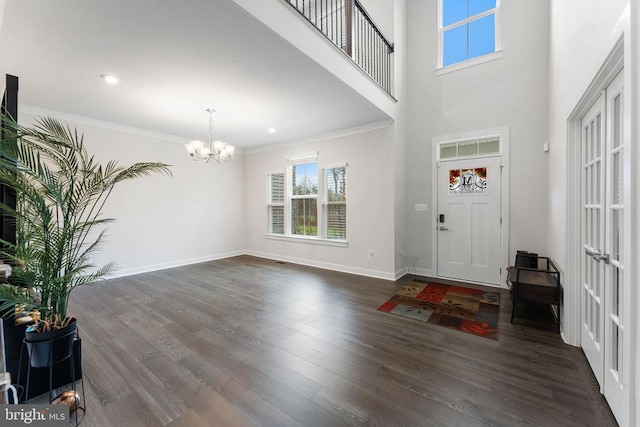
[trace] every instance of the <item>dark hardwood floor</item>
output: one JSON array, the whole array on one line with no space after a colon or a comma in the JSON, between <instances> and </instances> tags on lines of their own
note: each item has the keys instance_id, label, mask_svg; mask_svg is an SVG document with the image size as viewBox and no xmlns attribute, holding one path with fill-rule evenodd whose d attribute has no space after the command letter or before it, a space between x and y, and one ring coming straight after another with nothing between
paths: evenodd
<instances>
[{"instance_id":1,"label":"dark hardwood floor","mask_svg":"<svg viewBox=\"0 0 640 427\"><path fill-rule=\"evenodd\" d=\"M83 373L88 407L82 426L330 426L355 425L404 426L520 426L604 426L616 425L580 349L565 345L555 332L509 323L511 305L508 292L503 290L498 342L375 310L410 278L396 283L244 256L222 260L106 281L92 287L77 288L72 295L71 311L77 318L83 342Z\"/></svg>"}]
</instances>

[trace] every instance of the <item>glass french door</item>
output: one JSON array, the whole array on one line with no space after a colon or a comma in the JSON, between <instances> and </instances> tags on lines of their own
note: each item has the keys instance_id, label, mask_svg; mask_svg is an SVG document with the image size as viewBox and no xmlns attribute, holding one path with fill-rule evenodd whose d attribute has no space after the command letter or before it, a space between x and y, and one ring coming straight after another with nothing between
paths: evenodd
<instances>
[{"instance_id":1,"label":"glass french door","mask_svg":"<svg viewBox=\"0 0 640 427\"><path fill-rule=\"evenodd\" d=\"M623 258L623 214L624 210L623 189L623 113L622 108L623 84L622 71L603 92L582 120L582 178L581 182L582 198L582 222L581 243L582 247L581 304L581 339L582 347L605 396L613 412L620 414L622 398L622 348L624 337L624 325L621 307L624 269Z\"/></svg>"}]
</instances>

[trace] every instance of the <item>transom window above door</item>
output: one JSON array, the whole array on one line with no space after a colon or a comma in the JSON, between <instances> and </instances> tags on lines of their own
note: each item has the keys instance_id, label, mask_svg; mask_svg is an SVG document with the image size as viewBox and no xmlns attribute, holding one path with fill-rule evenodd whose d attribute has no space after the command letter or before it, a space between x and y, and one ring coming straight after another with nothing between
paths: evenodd
<instances>
[{"instance_id":1,"label":"transom window above door","mask_svg":"<svg viewBox=\"0 0 640 427\"><path fill-rule=\"evenodd\" d=\"M477 138L454 141L446 141L438 144L438 159L443 160L451 160L459 158L479 157L496 155L501 153L500 140L500 136L491 136L489 137Z\"/></svg>"},{"instance_id":2,"label":"transom window above door","mask_svg":"<svg viewBox=\"0 0 640 427\"><path fill-rule=\"evenodd\" d=\"M498 33L499 24L498 20L500 0L440 0L440 19L439 26L440 54L439 63L441 67L445 67L488 55L498 51L499 41Z\"/></svg>"}]
</instances>

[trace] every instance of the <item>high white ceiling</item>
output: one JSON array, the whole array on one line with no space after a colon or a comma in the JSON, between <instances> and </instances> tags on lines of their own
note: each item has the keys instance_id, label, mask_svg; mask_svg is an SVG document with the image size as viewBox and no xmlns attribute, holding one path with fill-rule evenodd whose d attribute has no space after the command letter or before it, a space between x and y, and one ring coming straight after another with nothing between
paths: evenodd
<instances>
[{"instance_id":1,"label":"high white ceiling","mask_svg":"<svg viewBox=\"0 0 640 427\"><path fill-rule=\"evenodd\" d=\"M216 108L214 137L245 149L271 143L291 141L387 119L383 112L229 0L6 0L0 36L0 72L19 76L19 104L141 128L182 138L208 140L208 107ZM116 75L121 81L117 86L107 85L99 76L104 73ZM272 127L277 131L271 135L267 130Z\"/></svg>"}]
</instances>

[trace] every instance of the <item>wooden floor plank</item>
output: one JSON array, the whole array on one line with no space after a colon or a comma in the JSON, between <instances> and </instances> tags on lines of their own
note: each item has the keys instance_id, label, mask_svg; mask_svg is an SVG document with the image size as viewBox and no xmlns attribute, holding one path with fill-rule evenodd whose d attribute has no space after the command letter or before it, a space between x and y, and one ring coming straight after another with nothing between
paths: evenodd
<instances>
[{"instance_id":1,"label":"wooden floor plank","mask_svg":"<svg viewBox=\"0 0 640 427\"><path fill-rule=\"evenodd\" d=\"M88 407L82 426L327 426L345 425L422 426L616 425L604 399L597 391L591 371L581 350L565 345L552 328L520 322L509 324L511 303L508 292L502 290L498 342L383 312L376 309L413 277L394 282L243 256L105 281L96 286L80 288L73 292L70 307L83 338L83 369Z\"/></svg>"}]
</instances>

